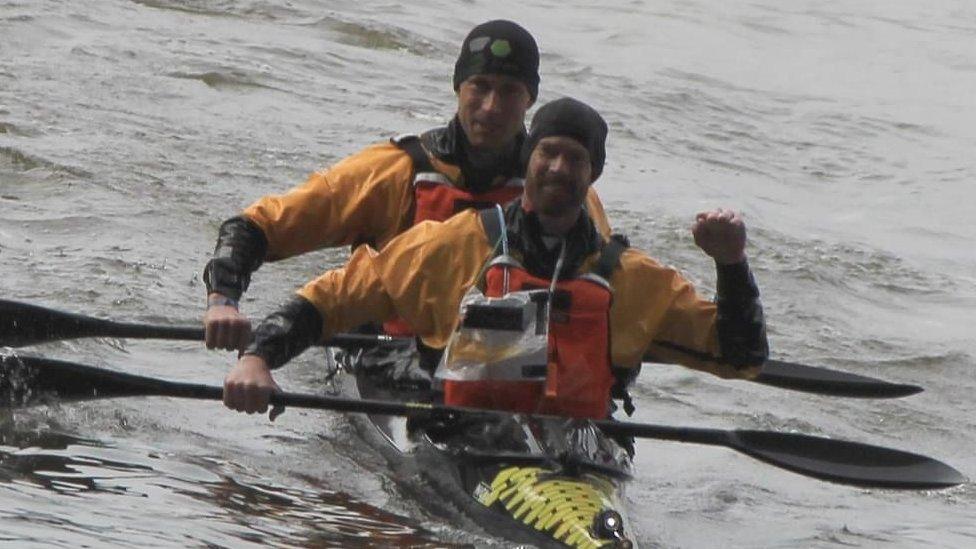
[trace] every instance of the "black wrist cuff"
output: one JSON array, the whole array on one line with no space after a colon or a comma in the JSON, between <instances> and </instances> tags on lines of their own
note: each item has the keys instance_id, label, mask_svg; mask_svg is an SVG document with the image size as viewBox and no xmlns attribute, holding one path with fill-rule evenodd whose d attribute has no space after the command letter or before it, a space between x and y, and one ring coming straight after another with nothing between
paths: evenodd
<instances>
[{"instance_id":1,"label":"black wrist cuff","mask_svg":"<svg viewBox=\"0 0 976 549\"><path fill-rule=\"evenodd\" d=\"M266 255L268 246L267 239L262 229L252 221L242 216L237 216L227 220L221 225L213 256L204 269L203 278L208 293L220 293L237 301L249 286L251 274L260 267Z\"/></svg>"},{"instance_id":2,"label":"black wrist cuff","mask_svg":"<svg viewBox=\"0 0 976 549\"><path fill-rule=\"evenodd\" d=\"M215 258L207 262L203 275L203 280L207 290L207 294L219 293L235 301L239 301L250 282L250 276L238 273L229 258Z\"/></svg>"},{"instance_id":3,"label":"black wrist cuff","mask_svg":"<svg viewBox=\"0 0 976 549\"><path fill-rule=\"evenodd\" d=\"M716 264L718 278L716 302L717 306L717 327L719 343L723 360L740 369L763 364L768 356L768 345L763 310L759 298L758 287L746 261L737 264L727 265Z\"/></svg>"},{"instance_id":4,"label":"black wrist cuff","mask_svg":"<svg viewBox=\"0 0 976 549\"><path fill-rule=\"evenodd\" d=\"M314 305L300 296L295 296L278 310L263 320L254 331L254 338L244 353L262 357L271 369L279 368L290 360L321 340L323 318Z\"/></svg>"},{"instance_id":5,"label":"black wrist cuff","mask_svg":"<svg viewBox=\"0 0 976 549\"><path fill-rule=\"evenodd\" d=\"M747 261L734 264L716 264L717 280L717 300L745 301L757 298L759 294L758 287L752 274Z\"/></svg>"}]
</instances>

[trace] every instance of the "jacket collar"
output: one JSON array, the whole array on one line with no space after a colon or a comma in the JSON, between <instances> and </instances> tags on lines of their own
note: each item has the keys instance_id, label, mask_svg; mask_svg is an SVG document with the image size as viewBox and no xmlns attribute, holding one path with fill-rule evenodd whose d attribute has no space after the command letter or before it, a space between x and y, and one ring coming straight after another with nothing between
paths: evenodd
<instances>
[{"instance_id":1,"label":"jacket collar","mask_svg":"<svg viewBox=\"0 0 976 549\"><path fill-rule=\"evenodd\" d=\"M523 208L521 197L505 207L505 216L508 241L512 255L518 259L531 275L551 280L560 251L558 246L552 249L548 248L543 241L542 228L536 213L527 211ZM579 218L566 236L566 254L560 276L560 280L578 276L578 271L583 262L601 247L601 238L585 207Z\"/></svg>"},{"instance_id":2,"label":"jacket collar","mask_svg":"<svg viewBox=\"0 0 976 549\"><path fill-rule=\"evenodd\" d=\"M477 169L469 160L467 152L470 146L456 114L447 125L424 132L421 137L424 147L439 160L458 166L461 171L460 186L475 192L488 191L499 176L508 181L511 177L521 177L524 173L519 154L526 135L524 127L516 139L510 158L488 169Z\"/></svg>"}]
</instances>

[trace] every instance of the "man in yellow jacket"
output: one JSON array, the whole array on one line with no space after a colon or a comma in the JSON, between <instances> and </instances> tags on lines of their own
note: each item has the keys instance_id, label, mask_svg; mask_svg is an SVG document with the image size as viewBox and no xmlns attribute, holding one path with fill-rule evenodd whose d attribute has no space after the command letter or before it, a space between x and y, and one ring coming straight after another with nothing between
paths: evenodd
<instances>
[{"instance_id":1,"label":"man in yellow jacket","mask_svg":"<svg viewBox=\"0 0 976 549\"><path fill-rule=\"evenodd\" d=\"M636 369L646 353L724 377L755 376L769 353L758 289L747 265L745 225L737 212L721 209L698 213L692 230L696 244L715 261L718 279L716 302L703 300L679 273L640 252L606 240L585 213L586 196L603 169L607 126L598 113L583 103L566 98L547 104L536 113L521 153L527 164L524 196L502 209L469 210L442 222L421 223L391 241L380 252L366 246L358 248L344 267L327 272L298 291L294 299L259 325L253 342L225 379L224 400L227 407L249 413L266 411L271 392L278 389L270 373L310 346L350 327L399 315L407 320L427 346L441 350L467 329L478 329L472 307L459 316L459 308L474 294L499 297L532 288L547 288L548 315L538 324L548 329L548 350L538 368L522 367L523 379L465 379L451 373L449 360L442 361L438 375L445 380L445 403L560 414L581 417L606 417L610 410L610 367ZM485 325L501 326L491 318Z\"/></svg>"},{"instance_id":2,"label":"man in yellow jacket","mask_svg":"<svg viewBox=\"0 0 976 549\"><path fill-rule=\"evenodd\" d=\"M238 310L238 301L249 285L251 275L265 261L276 261L326 247L367 244L378 250L397 235L423 220L443 220L467 207L506 203L522 194L522 167L518 154L525 135L524 116L537 97L539 56L535 41L525 29L510 21L494 20L475 27L464 40L455 66L453 81L458 100L456 116L446 127L372 146L309 178L304 184L280 196L265 196L221 226L213 258L203 271L208 297L204 319L207 348L243 349L251 339L251 321ZM589 195L586 208L603 234L610 234L604 211L595 194ZM402 323L391 327L403 336L409 327Z\"/></svg>"}]
</instances>

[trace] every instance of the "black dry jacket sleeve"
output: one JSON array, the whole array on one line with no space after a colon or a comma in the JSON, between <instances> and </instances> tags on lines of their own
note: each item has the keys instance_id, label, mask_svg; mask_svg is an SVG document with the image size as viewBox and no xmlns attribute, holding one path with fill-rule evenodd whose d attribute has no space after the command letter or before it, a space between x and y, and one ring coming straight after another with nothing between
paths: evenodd
<instances>
[{"instance_id":1,"label":"black dry jacket sleeve","mask_svg":"<svg viewBox=\"0 0 976 549\"><path fill-rule=\"evenodd\" d=\"M260 267L266 255L268 244L266 236L260 227L243 216L236 216L227 220L221 225L213 258L206 265L203 277L208 293L218 293L238 301L249 285L251 274Z\"/></svg>"},{"instance_id":2,"label":"black dry jacket sleeve","mask_svg":"<svg viewBox=\"0 0 976 549\"><path fill-rule=\"evenodd\" d=\"M717 333L723 361L737 367L762 365L768 358L769 351L762 305L759 299L759 290L746 261L731 265L716 265L717 273Z\"/></svg>"},{"instance_id":3,"label":"black dry jacket sleeve","mask_svg":"<svg viewBox=\"0 0 976 549\"><path fill-rule=\"evenodd\" d=\"M323 326L323 318L314 305L305 299L297 295L264 320L254 330L254 339L244 353L261 356L272 370L283 365L320 340Z\"/></svg>"}]
</instances>

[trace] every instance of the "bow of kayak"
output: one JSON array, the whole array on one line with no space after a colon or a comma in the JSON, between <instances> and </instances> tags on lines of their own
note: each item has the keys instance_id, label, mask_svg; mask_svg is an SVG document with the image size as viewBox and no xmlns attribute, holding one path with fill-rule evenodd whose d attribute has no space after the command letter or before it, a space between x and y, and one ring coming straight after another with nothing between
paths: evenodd
<instances>
[{"instance_id":1,"label":"bow of kayak","mask_svg":"<svg viewBox=\"0 0 976 549\"><path fill-rule=\"evenodd\" d=\"M395 469L413 461L412 470L420 472L438 497L446 500L491 535L519 543L530 543L541 547L604 548L634 548L637 544L631 539L623 504L625 485L630 476L630 457L621 445L588 423L570 420L530 424L518 417L495 424L409 424L405 418L371 414L364 426L383 447L378 448ZM367 353L351 364L347 356L343 367L352 372L343 389L361 398L414 401L432 398L428 382L408 369L377 368L378 360ZM374 366L364 367L363 357Z\"/></svg>"}]
</instances>

